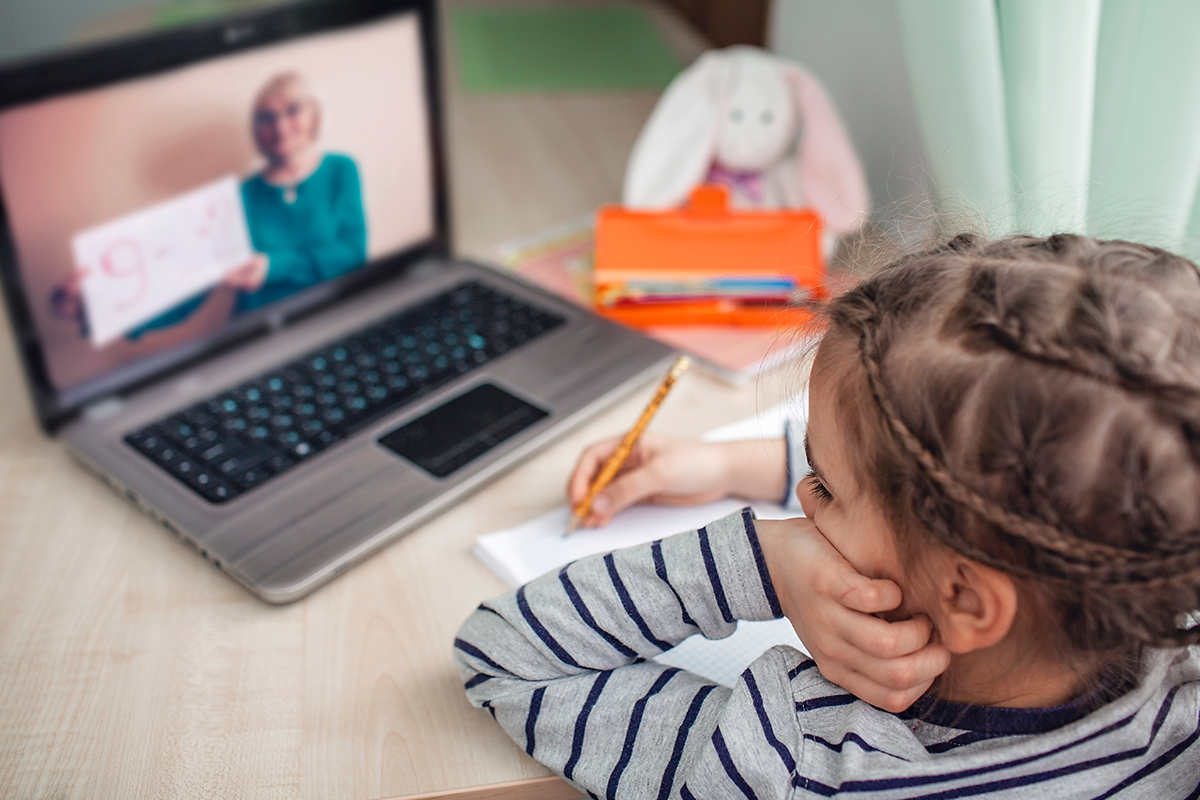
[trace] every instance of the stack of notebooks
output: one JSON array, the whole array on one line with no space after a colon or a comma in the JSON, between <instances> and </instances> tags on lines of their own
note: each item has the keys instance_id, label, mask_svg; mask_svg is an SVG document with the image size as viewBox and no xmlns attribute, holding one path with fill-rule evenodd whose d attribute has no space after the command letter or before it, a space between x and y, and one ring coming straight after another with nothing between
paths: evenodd
<instances>
[{"instance_id":1,"label":"stack of notebooks","mask_svg":"<svg viewBox=\"0 0 1200 800\"><path fill-rule=\"evenodd\" d=\"M742 386L760 374L789 362L810 349L813 341L806 328L792 329L763 326L712 324L664 324L639 327L643 333L690 355L700 368L731 385ZM490 259L522 278L582 306L593 307L594 217L589 215L557 227L497 245Z\"/></svg>"}]
</instances>

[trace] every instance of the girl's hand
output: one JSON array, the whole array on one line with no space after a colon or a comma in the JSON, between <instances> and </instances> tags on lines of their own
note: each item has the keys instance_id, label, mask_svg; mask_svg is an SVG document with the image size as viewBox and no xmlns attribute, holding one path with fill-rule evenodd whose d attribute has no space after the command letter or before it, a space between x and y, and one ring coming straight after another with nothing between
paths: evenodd
<instances>
[{"instance_id":1,"label":"girl's hand","mask_svg":"<svg viewBox=\"0 0 1200 800\"><path fill-rule=\"evenodd\" d=\"M261 288L266 279L268 270L268 258L262 254L257 254L246 263L231 269L226 273L223 281L224 285L249 293L254 292Z\"/></svg>"},{"instance_id":2,"label":"girl's hand","mask_svg":"<svg viewBox=\"0 0 1200 800\"><path fill-rule=\"evenodd\" d=\"M856 572L809 519L799 519L754 521L771 578L783 611L824 676L861 699L887 711L898 712L908 708L949 665L949 652L932 637L932 625L924 616L889 623L875 615L898 608L902 600L900 586L889 580L868 578Z\"/></svg>"},{"instance_id":3,"label":"girl's hand","mask_svg":"<svg viewBox=\"0 0 1200 800\"><path fill-rule=\"evenodd\" d=\"M586 527L601 527L620 511L639 502L681 505L705 503L733 494L753 499L764 498L779 502L786 490L786 458L782 441L705 442L647 433L639 441L617 476L593 501L590 512L581 522ZM568 500L573 507L583 499L592 480L620 443L620 437L594 444L584 451L569 481Z\"/></svg>"}]
</instances>

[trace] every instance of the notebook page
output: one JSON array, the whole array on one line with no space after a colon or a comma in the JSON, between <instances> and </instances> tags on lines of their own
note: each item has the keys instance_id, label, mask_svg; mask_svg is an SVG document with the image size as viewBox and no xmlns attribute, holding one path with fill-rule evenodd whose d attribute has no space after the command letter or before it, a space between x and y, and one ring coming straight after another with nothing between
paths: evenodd
<instances>
[{"instance_id":1,"label":"notebook page","mask_svg":"<svg viewBox=\"0 0 1200 800\"><path fill-rule=\"evenodd\" d=\"M476 557L510 586L514 588L580 558L640 544L678 532L692 530L743 508L748 501L732 498L695 506L665 506L639 505L620 513L609 525L601 529L579 529L567 537L562 536L570 516L570 508L565 504L518 526L478 537L474 550ZM804 650L787 619L739 623L737 632L723 640L708 640L696 635L657 658L658 662L684 668L726 685L732 685L743 670L766 649L777 644L786 644ZM757 416L712 431L704 439L727 440L781 436L788 411L795 415L807 406L802 397L766 410ZM778 519L797 515L801 512L769 503L751 502L757 518Z\"/></svg>"}]
</instances>

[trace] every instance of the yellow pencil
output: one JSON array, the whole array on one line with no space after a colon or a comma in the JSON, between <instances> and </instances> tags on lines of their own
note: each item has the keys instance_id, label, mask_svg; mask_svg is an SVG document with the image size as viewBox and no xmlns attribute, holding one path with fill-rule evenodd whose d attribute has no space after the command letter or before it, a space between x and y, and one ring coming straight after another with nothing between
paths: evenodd
<instances>
[{"instance_id":1,"label":"yellow pencil","mask_svg":"<svg viewBox=\"0 0 1200 800\"><path fill-rule=\"evenodd\" d=\"M585 496L573 509L564 536L573 532L590 510L593 500L613 479L627 460L637 442L675 382L690 365L687 356L680 356L675 362L636 423L625 436L591 483Z\"/></svg>"}]
</instances>

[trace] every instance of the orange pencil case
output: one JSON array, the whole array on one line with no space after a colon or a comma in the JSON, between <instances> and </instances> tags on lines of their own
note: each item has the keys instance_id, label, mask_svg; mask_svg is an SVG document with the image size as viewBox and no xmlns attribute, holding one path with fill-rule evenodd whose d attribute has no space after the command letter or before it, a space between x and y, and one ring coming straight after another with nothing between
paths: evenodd
<instances>
[{"instance_id":1,"label":"orange pencil case","mask_svg":"<svg viewBox=\"0 0 1200 800\"><path fill-rule=\"evenodd\" d=\"M660 212L636 211L620 206L604 206L598 211L595 232L594 281L595 311L609 318L637 327L676 324L788 326L808 319L807 303L825 295L825 271L821 251L821 219L812 210L731 210L726 187L708 184L695 188L686 207Z\"/></svg>"}]
</instances>

